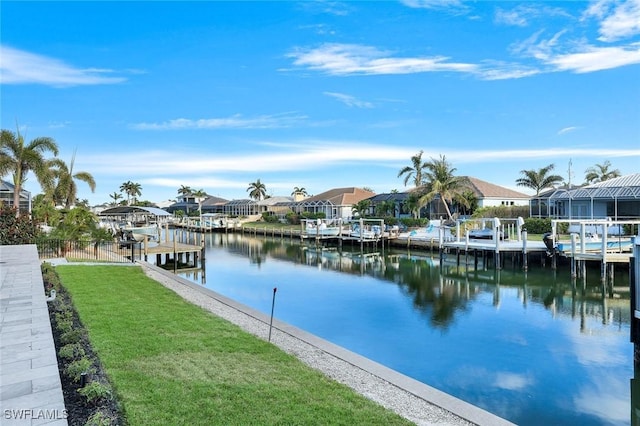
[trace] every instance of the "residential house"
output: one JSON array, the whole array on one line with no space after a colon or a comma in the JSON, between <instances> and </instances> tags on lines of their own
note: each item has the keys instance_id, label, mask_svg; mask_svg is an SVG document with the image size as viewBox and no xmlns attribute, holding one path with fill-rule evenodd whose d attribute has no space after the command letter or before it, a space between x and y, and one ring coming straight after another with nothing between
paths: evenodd
<instances>
[{"instance_id":1,"label":"residential house","mask_svg":"<svg viewBox=\"0 0 640 426\"><path fill-rule=\"evenodd\" d=\"M14 200L15 186L11 183L4 180L0 180L0 204L11 207L13 207ZM32 205L31 193L21 188L19 199L19 210L23 213L30 213Z\"/></svg>"},{"instance_id":2,"label":"residential house","mask_svg":"<svg viewBox=\"0 0 640 426\"><path fill-rule=\"evenodd\" d=\"M325 217L333 219L337 218L348 219L353 216L353 206L361 201L373 197L375 193L359 188L353 187L335 188L314 196L310 197L298 202L292 203L291 207L294 212L300 214L305 212L315 214L324 213Z\"/></svg>"},{"instance_id":3,"label":"residential house","mask_svg":"<svg viewBox=\"0 0 640 426\"><path fill-rule=\"evenodd\" d=\"M597 219L610 218L614 220L640 219L640 173L635 173L593 184L569 189L563 188L555 189L547 195L546 211L539 215L558 219Z\"/></svg>"},{"instance_id":4,"label":"residential house","mask_svg":"<svg viewBox=\"0 0 640 426\"><path fill-rule=\"evenodd\" d=\"M527 206L531 197L526 194L497 185L472 177L466 176L464 178L468 187L474 194L477 200L477 208L504 206Z\"/></svg>"},{"instance_id":5,"label":"residential house","mask_svg":"<svg viewBox=\"0 0 640 426\"><path fill-rule=\"evenodd\" d=\"M197 211L201 208L202 213L222 213L224 208L223 207L227 200L213 196L207 196L205 199L201 200L201 206L199 206L198 199L192 194L186 194L179 197L177 201L164 209L170 213L174 213L179 210L184 212L187 216L191 212Z\"/></svg>"}]
</instances>

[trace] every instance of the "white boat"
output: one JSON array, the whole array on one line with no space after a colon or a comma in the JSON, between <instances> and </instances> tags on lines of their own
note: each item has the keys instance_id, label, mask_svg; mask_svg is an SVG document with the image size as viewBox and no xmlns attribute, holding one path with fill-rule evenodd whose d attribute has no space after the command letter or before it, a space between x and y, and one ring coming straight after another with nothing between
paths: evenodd
<instances>
[{"instance_id":1,"label":"white boat","mask_svg":"<svg viewBox=\"0 0 640 426\"><path fill-rule=\"evenodd\" d=\"M349 235L356 238L361 239L375 239L380 238L382 234L382 228L378 225L374 225L369 228L361 228L358 223L353 224Z\"/></svg>"},{"instance_id":2,"label":"white boat","mask_svg":"<svg viewBox=\"0 0 640 426\"><path fill-rule=\"evenodd\" d=\"M328 225L326 222L320 220L314 221L309 220L304 228L303 237L312 238L330 238L337 237L341 235L342 230L341 226Z\"/></svg>"},{"instance_id":3,"label":"white boat","mask_svg":"<svg viewBox=\"0 0 640 426\"><path fill-rule=\"evenodd\" d=\"M629 237L609 237L606 242L606 252L627 252L632 250L632 239ZM603 247L603 241L601 235L590 233L585 233L584 246L584 252L601 252ZM561 252L570 253L572 250L572 242L561 241L556 244L556 249ZM575 244L575 252L582 252L583 245L578 234Z\"/></svg>"},{"instance_id":4,"label":"white boat","mask_svg":"<svg viewBox=\"0 0 640 426\"><path fill-rule=\"evenodd\" d=\"M440 241L440 233L442 230L443 236L443 241L451 241L455 240L455 236L451 232L451 228L442 224L440 220L431 220L427 226L422 228L399 234L399 238L404 238L416 241Z\"/></svg>"}]
</instances>

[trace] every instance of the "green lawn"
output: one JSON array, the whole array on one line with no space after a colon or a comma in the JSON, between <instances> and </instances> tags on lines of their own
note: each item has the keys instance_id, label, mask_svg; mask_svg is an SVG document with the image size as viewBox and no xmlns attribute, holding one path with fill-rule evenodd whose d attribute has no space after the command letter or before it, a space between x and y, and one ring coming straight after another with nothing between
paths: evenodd
<instances>
[{"instance_id":1,"label":"green lawn","mask_svg":"<svg viewBox=\"0 0 640 426\"><path fill-rule=\"evenodd\" d=\"M55 267L63 284L69 291L82 321L88 330L91 342L105 367L125 411L129 425L230 425L381 424L411 424L404 419L361 396L347 387L329 379L278 348L243 331L238 327L186 302L174 293L144 275L140 268L133 267L68 265Z\"/></svg>"}]
</instances>

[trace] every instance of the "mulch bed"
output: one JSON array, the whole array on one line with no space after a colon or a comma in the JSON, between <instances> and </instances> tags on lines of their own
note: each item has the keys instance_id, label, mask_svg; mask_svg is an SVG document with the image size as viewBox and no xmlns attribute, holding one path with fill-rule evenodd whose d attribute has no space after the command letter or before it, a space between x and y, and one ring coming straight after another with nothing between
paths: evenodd
<instances>
[{"instance_id":1,"label":"mulch bed","mask_svg":"<svg viewBox=\"0 0 640 426\"><path fill-rule=\"evenodd\" d=\"M86 398L77 391L84 387L84 383L74 381L65 373L65 369L70 361L62 358L58 355L61 347L65 345L61 343L61 333L57 326L56 313L66 310L70 310L74 330L82 330L80 344L84 350L86 358L90 358L94 372L86 376L84 382L88 383L92 380L97 380L101 383L111 385L98 357L92 348L83 325L80 321L77 313L69 295L61 285L47 282L44 276L47 295L54 286L57 292L55 301L48 303L49 315L51 322L59 369L67 417L67 421L70 426L93 424L117 426L126 425L126 421L113 390L109 397L101 398L93 403L89 403Z\"/></svg>"}]
</instances>

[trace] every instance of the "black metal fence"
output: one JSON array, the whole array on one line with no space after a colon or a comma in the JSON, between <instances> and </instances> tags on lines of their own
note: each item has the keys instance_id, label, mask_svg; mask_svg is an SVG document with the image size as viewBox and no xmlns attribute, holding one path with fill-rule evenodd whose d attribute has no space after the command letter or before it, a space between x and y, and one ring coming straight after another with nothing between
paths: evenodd
<instances>
[{"instance_id":1,"label":"black metal fence","mask_svg":"<svg viewBox=\"0 0 640 426\"><path fill-rule=\"evenodd\" d=\"M141 259L142 255L142 243L135 241L120 241L116 242L108 241L76 241L53 239L40 239L35 241L40 259L66 258L69 261L102 262L123 263L134 262Z\"/></svg>"}]
</instances>

